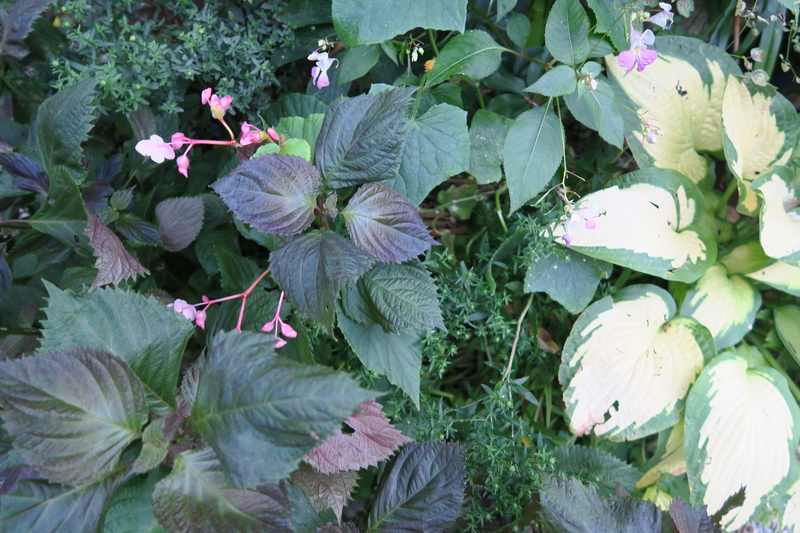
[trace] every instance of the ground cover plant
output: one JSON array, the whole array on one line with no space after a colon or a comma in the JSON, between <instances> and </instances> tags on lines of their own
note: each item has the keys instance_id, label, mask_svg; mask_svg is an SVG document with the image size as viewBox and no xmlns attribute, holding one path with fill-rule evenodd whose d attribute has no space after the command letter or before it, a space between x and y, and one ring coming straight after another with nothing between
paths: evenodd
<instances>
[{"instance_id":1,"label":"ground cover plant","mask_svg":"<svg viewBox=\"0 0 800 533\"><path fill-rule=\"evenodd\" d=\"M256 2L112 2L20 0L2 3L0 125L0 525L7 531L237 531L364 532L415 531L681 531L793 530L800 527L800 142L797 3L787 0L752 3L543 0L303 0Z\"/></svg>"}]
</instances>

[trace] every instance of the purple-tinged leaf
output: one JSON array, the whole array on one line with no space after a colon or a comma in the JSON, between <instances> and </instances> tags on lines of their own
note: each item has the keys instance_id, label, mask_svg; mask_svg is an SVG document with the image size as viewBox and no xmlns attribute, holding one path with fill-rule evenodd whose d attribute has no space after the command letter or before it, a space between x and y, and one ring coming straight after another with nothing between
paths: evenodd
<instances>
[{"instance_id":1,"label":"purple-tinged leaf","mask_svg":"<svg viewBox=\"0 0 800 533\"><path fill-rule=\"evenodd\" d=\"M715 533L717 529L707 513L707 507L699 508L691 506L685 502L679 497L672 500L669 510L669 514L673 521L678 533Z\"/></svg>"},{"instance_id":2,"label":"purple-tinged leaf","mask_svg":"<svg viewBox=\"0 0 800 533\"><path fill-rule=\"evenodd\" d=\"M18 177L13 184L21 190L38 193L46 196L49 186L49 181L47 175L39 164L35 161L21 154L15 153L0 153L0 166Z\"/></svg>"},{"instance_id":3,"label":"purple-tinged leaf","mask_svg":"<svg viewBox=\"0 0 800 533\"><path fill-rule=\"evenodd\" d=\"M133 244L138 245L159 246L163 244L157 227L150 222L130 214L123 213L115 222L115 229Z\"/></svg>"},{"instance_id":4,"label":"purple-tinged leaf","mask_svg":"<svg viewBox=\"0 0 800 533\"><path fill-rule=\"evenodd\" d=\"M357 483L358 473L354 471L346 471L329 474L324 474L305 464L301 464L300 468L290 476L292 481L304 491L316 512L321 513L330 507L336 515L337 520L341 521L343 509L350 497L352 491Z\"/></svg>"},{"instance_id":5,"label":"purple-tinged leaf","mask_svg":"<svg viewBox=\"0 0 800 533\"><path fill-rule=\"evenodd\" d=\"M237 217L260 231L285 235L292 235L300 233L310 225L314 217L317 197L321 191L321 181L317 169L300 157L279 154L275 155L257 157L242 164L226 176L214 183L212 187Z\"/></svg>"},{"instance_id":6,"label":"purple-tinged leaf","mask_svg":"<svg viewBox=\"0 0 800 533\"><path fill-rule=\"evenodd\" d=\"M204 206L202 199L198 197L183 197L164 200L157 205L155 211L159 222L158 231L166 249L173 252L182 250L193 242L201 230L203 222Z\"/></svg>"},{"instance_id":7,"label":"purple-tinged leaf","mask_svg":"<svg viewBox=\"0 0 800 533\"><path fill-rule=\"evenodd\" d=\"M347 470L356 470L373 466L390 457L401 444L412 441L394 428L384 414L381 405L371 399L360 403L356 412L348 417L344 423L354 430L352 434L344 434L341 429L336 429L332 435L308 453L305 460L322 473L331 474Z\"/></svg>"},{"instance_id":8,"label":"purple-tinged leaf","mask_svg":"<svg viewBox=\"0 0 800 533\"><path fill-rule=\"evenodd\" d=\"M21 59L27 55L29 51L23 41L30 31L33 23L53 0L16 0L5 13L0 41L0 55L9 55L17 59Z\"/></svg>"},{"instance_id":9,"label":"purple-tinged leaf","mask_svg":"<svg viewBox=\"0 0 800 533\"><path fill-rule=\"evenodd\" d=\"M0 293L4 292L10 287L12 279L12 273L5 257L5 247L0 247Z\"/></svg>"},{"instance_id":10,"label":"purple-tinged leaf","mask_svg":"<svg viewBox=\"0 0 800 533\"><path fill-rule=\"evenodd\" d=\"M88 212L89 222L85 232L97 258L94 265L99 271L90 289L92 291L101 286L108 285L116 285L123 279L134 278L138 275L148 275L149 271L127 252L119 238L107 227L103 224L97 216Z\"/></svg>"},{"instance_id":11,"label":"purple-tinged leaf","mask_svg":"<svg viewBox=\"0 0 800 533\"><path fill-rule=\"evenodd\" d=\"M350 200L346 209L341 212L344 217L349 234L357 246L383 262L392 263L399 263L415 258L426 251L436 243L429 234L416 209L403 195L390 186L382 183L371 183L360 187Z\"/></svg>"},{"instance_id":12,"label":"purple-tinged leaf","mask_svg":"<svg viewBox=\"0 0 800 533\"><path fill-rule=\"evenodd\" d=\"M317 529L314 533L361 533L359 529L352 523L346 523L340 524L333 522L331 522Z\"/></svg>"},{"instance_id":13,"label":"purple-tinged leaf","mask_svg":"<svg viewBox=\"0 0 800 533\"><path fill-rule=\"evenodd\" d=\"M82 198L87 210L99 214L108 209L106 199L114 193L113 187L107 182L95 180L86 188L82 192Z\"/></svg>"},{"instance_id":14,"label":"purple-tinged leaf","mask_svg":"<svg viewBox=\"0 0 800 533\"><path fill-rule=\"evenodd\" d=\"M100 181L109 182L121 173L124 159L124 154L118 153L111 156L98 166L95 175L95 180Z\"/></svg>"}]
</instances>

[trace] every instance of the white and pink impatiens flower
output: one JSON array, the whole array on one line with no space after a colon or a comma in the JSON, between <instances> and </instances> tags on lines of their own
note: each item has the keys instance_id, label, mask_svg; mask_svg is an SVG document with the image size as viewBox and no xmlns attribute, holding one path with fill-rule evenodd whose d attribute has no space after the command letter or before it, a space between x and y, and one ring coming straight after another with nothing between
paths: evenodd
<instances>
[{"instance_id":1,"label":"white and pink impatiens flower","mask_svg":"<svg viewBox=\"0 0 800 533\"><path fill-rule=\"evenodd\" d=\"M652 31L648 29L643 32L635 30L631 31L631 48L620 53L617 59L618 65L626 69L626 74L630 73L635 66L640 73L647 66L651 64L658 58L658 53L654 50L646 48L655 42L655 36Z\"/></svg>"},{"instance_id":2,"label":"white and pink impatiens flower","mask_svg":"<svg viewBox=\"0 0 800 533\"><path fill-rule=\"evenodd\" d=\"M159 135L151 135L150 139L145 139L141 140L136 144L135 149L138 153L146 157L150 157L155 163L162 163L167 159L171 160L175 158L175 154L172 144L165 142Z\"/></svg>"},{"instance_id":3,"label":"white and pink impatiens flower","mask_svg":"<svg viewBox=\"0 0 800 533\"><path fill-rule=\"evenodd\" d=\"M661 11L644 20L645 22L649 22L659 26L668 31L673 23L674 15L671 11L671 4L660 1L659 6Z\"/></svg>"},{"instance_id":4,"label":"white and pink impatiens flower","mask_svg":"<svg viewBox=\"0 0 800 533\"><path fill-rule=\"evenodd\" d=\"M585 225L586 229L592 230L596 228L596 223L595 218L600 214L599 209L593 201L577 209L572 210L570 217L564 224L564 232L562 239L566 246L570 246L574 237L575 229L582 224Z\"/></svg>"},{"instance_id":5,"label":"white and pink impatiens flower","mask_svg":"<svg viewBox=\"0 0 800 533\"><path fill-rule=\"evenodd\" d=\"M338 63L337 59L329 57L327 52L320 52L317 50L310 54L307 59L312 61L316 61L316 66L312 67L311 75L313 83L320 89L330 85L330 81L327 72L334 63Z\"/></svg>"}]
</instances>

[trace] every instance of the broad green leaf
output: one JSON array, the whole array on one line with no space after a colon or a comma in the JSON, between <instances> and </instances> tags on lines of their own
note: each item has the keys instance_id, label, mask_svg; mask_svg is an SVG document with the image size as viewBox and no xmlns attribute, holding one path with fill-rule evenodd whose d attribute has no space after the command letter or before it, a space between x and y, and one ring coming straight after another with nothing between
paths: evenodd
<instances>
[{"instance_id":1,"label":"broad green leaf","mask_svg":"<svg viewBox=\"0 0 800 533\"><path fill-rule=\"evenodd\" d=\"M797 114L793 105L772 87L758 87L753 84L745 84L733 75L728 75L722 106L723 139L725 156L730 170L738 180L739 198L738 210L744 214L755 215L758 209L758 199L752 187L755 179L770 172L774 167L785 164L791 158L797 138L796 127Z\"/></svg>"},{"instance_id":2,"label":"broad green leaf","mask_svg":"<svg viewBox=\"0 0 800 533\"><path fill-rule=\"evenodd\" d=\"M531 23L527 16L520 13L512 12L506 25L506 32L513 43L523 50L527 49L526 42L527 42L531 27Z\"/></svg>"},{"instance_id":3,"label":"broad green leaf","mask_svg":"<svg viewBox=\"0 0 800 533\"><path fill-rule=\"evenodd\" d=\"M607 279L611 273L612 266L606 262L593 259L568 249L565 254L557 253L550 253L536 260L526 274L524 282L524 292L545 292L554 300L561 304L571 313L575 314L581 312L593 300L600 278Z\"/></svg>"},{"instance_id":4,"label":"broad green leaf","mask_svg":"<svg viewBox=\"0 0 800 533\"><path fill-rule=\"evenodd\" d=\"M321 232L314 230L287 243L269 257L272 276L286 294L290 301L310 317L328 327L332 327L335 300L343 283L348 280L354 280L369 269L375 261L372 257L359 249L348 240L330 231Z\"/></svg>"},{"instance_id":5,"label":"broad green leaf","mask_svg":"<svg viewBox=\"0 0 800 533\"><path fill-rule=\"evenodd\" d=\"M218 193L228 207L243 221L263 232L290 235L298 234L307 228L313 220L317 197L321 191L321 182L318 171L311 164L299 157L288 155L270 155L248 160L226 176L212 184L212 188Z\"/></svg>"},{"instance_id":6,"label":"broad green leaf","mask_svg":"<svg viewBox=\"0 0 800 533\"><path fill-rule=\"evenodd\" d=\"M661 474L679 475L685 473L686 467L684 444L685 438L684 421L682 420L671 428L671 430L665 446L664 452L658 463L648 470L637 482L635 488L642 489L657 483Z\"/></svg>"},{"instance_id":7,"label":"broad green leaf","mask_svg":"<svg viewBox=\"0 0 800 533\"><path fill-rule=\"evenodd\" d=\"M43 168L50 177L57 168L66 173L75 183L80 184L86 175L82 159L83 155L81 144L88 139L94 117L93 99L97 78L93 77L61 90L44 101L39 107L34 125L36 148Z\"/></svg>"},{"instance_id":8,"label":"broad green leaf","mask_svg":"<svg viewBox=\"0 0 800 533\"><path fill-rule=\"evenodd\" d=\"M800 365L800 307L793 305L786 305L775 308L774 313L775 326L779 337L787 350Z\"/></svg>"},{"instance_id":9,"label":"broad green leaf","mask_svg":"<svg viewBox=\"0 0 800 533\"><path fill-rule=\"evenodd\" d=\"M490 111L479 109L473 117L469 128L470 156L469 172L474 176L478 184L484 184L498 182L502 177L503 148L509 128L513 122L511 119Z\"/></svg>"},{"instance_id":10,"label":"broad green leaf","mask_svg":"<svg viewBox=\"0 0 800 533\"><path fill-rule=\"evenodd\" d=\"M319 135L324 118L324 114L315 113L306 118L298 117L282 117L276 128L278 133L284 135L288 138L301 139L307 142L311 151L311 161L314 161L316 143Z\"/></svg>"},{"instance_id":11,"label":"broad green leaf","mask_svg":"<svg viewBox=\"0 0 800 533\"><path fill-rule=\"evenodd\" d=\"M204 231L199 234L195 242L194 249L197 259L205 272L210 276L219 273L220 267L217 258L217 252L239 256L241 257L237 233L234 228L229 225L226 225L221 228L210 231Z\"/></svg>"},{"instance_id":12,"label":"broad green leaf","mask_svg":"<svg viewBox=\"0 0 800 533\"><path fill-rule=\"evenodd\" d=\"M83 248L89 253L88 240L85 233L87 215L80 190L73 180L63 169L59 168L50 173L47 199L31 218L34 223L30 225L35 230L54 237L67 247L76 249Z\"/></svg>"},{"instance_id":13,"label":"broad green leaf","mask_svg":"<svg viewBox=\"0 0 800 533\"><path fill-rule=\"evenodd\" d=\"M497 8L496 21L498 22L516 6L518 0L497 0Z\"/></svg>"},{"instance_id":14,"label":"broad green leaf","mask_svg":"<svg viewBox=\"0 0 800 533\"><path fill-rule=\"evenodd\" d=\"M552 98L547 105L525 112L516 119L509 130L504 146L504 165L511 201L510 212L515 211L538 194L549 182L562 162L563 152L564 134L562 123L551 110Z\"/></svg>"},{"instance_id":15,"label":"broad green leaf","mask_svg":"<svg viewBox=\"0 0 800 533\"><path fill-rule=\"evenodd\" d=\"M104 517L102 533L163 533L165 529L157 522L154 512L152 502L152 496L155 485L167 474L168 470L162 468L151 473L147 476L138 476L127 482L115 491L108 504Z\"/></svg>"},{"instance_id":16,"label":"broad green leaf","mask_svg":"<svg viewBox=\"0 0 800 533\"><path fill-rule=\"evenodd\" d=\"M728 275L724 266L717 263L710 267L687 293L680 310L680 315L692 317L708 328L714 339L717 350L735 345L751 330L762 301L761 294L755 290L749 281L740 275Z\"/></svg>"},{"instance_id":17,"label":"broad green leaf","mask_svg":"<svg viewBox=\"0 0 800 533\"><path fill-rule=\"evenodd\" d=\"M157 300L137 293L119 290L100 289L89 295L81 297L73 295L45 282L49 295L49 300L40 351L66 350L77 347L89 347L108 352L124 360L143 383L151 408L162 414L171 411L175 405L175 392L178 382L181 360L185 346L194 329L192 323Z\"/></svg>"},{"instance_id":18,"label":"broad green leaf","mask_svg":"<svg viewBox=\"0 0 800 533\"><path fill-rule=\"evenodd\" d=\"M414 89L393 89L374 94L365 94L352 98L340 98L334 102L326 113L316 145L316 165L328 185L335 188L393 178L399 171L403 149L406 144L407 128L405 110L410 101L410 96Z\"/></svg>"},{"instance_id":19,"label":"broad green leaf","mask_svg":"<svg viewBox=\"0 0 800 533\"><path fill-rule=\"evenodd\" d=\"M325 114L329 106L320 100L310 95L299 93L291 93L281 97L279 101L280 106L279 116L286 117L295 117L308 118L313 114Z\"/></svg>"},{"instance_id":20,"label":"broad green leaf","mask_svg":"<svg viewBox=\"0 0 800 533\"><path fill-rule=\"evenodd\" d=\"M624 143L624 125L623 120L614 90L605 77L599 75L595 77L597 84L596 90L591 90L582 83L577 86L577 91L571 94L566 95L564 99L569 110L577 120L586 126L598 132L605 141L621 149Z\"/></svg>"},{"instance_id":21,"label":"broad green leaf","mask_svg":"<svg viewBox=\"0 0 800 533\"><path fill-rule=\"evenodd\" d=\"M552 97L565 95L573 93L577 88L577 81L574 69L566 65L558 65L541 76L536 82L525 89L528 92L534 92L545 96Z\"/></svg>"},{"instance_id":22,"label":"broad green leaf","mask_svg":"<svg viewBox=\"0 0 800 533\"><path fill-rule=\"evenodd\" d=\"M336 78L337 86L357 79L369 73L378 61L381 54L381 48L376 44L360 46L347 49L340 59L341 63L338 69L338 74Z\"/></svg>"},{"instance_id":23,"label":"broad green leaf","mask_svg":"<svg viewBox=\"0 0 800 533\"><path fill-rule=\"evenodd\" d=\"M617 50L627 50L630 46L628 37L629 29L629 18L631 14L639 12L645 8L643 0L636 0L632 2L628 0L587 0L588 5L594 13L597 23L594 32L600 34L607 34L614 46Z\"/></svg>"},{"instance_id":24,"label":"broad green leaf","mask_svg":"<svg viewBox=\"0 0 800 533\"><path fill-rule=\"evenodd\" d=\"M91 483L72 487L31 480L21 481L14 492L0 496L0 530L10 532L36 532L61 533L92 532L98 529L106 502L121 481L120 476L110 476Z\"/></svg>"},{"instance_id":25,"label":"broad green leaf","mask_svg":"<svg viewBox=\"0 0 800 533\"><path fill-rule=\"evenodd\" d=\"M312 503L309 498L302 489L293 483L285 484L289 496L292 508L292 527L295 532L304 533L318 533L325 524L337 520L333 510L324 510L320 512L315 509L313 505L321 505L321 501Z\"/></svg>"},{"instance_id":26,"label":"broad green leaf","mask_svg":"<svg viewBox=\"0 0 800 533\"><path fill-rule=\"evenodd\" d=\"M413 205L421 203L433 188L452 176L468 170L470 162L469 145L469 134L466 123L467 112L452 105L442 103L432 107L422 116L408 123L408 136L397 177L386 182L406 196Z\"/></svg>"},{"instance_id":27,"label":"broad green leaf","mask_svg":"<svg viewBox=\"0 0 800 533\"><path fill-rule=\"evenodd\" d=\"M675 302L667 292L653 285L632 285L620 291L615 298L608 296L589 306L577 320L565 344L559 373L572 432L578 435L594 434L616 440L630 440L640 438L670 427L679 420L687 392L705 363L715 354L713 340L705 327L690 318L675 316Z\"/></svg>"},{"instance_id":28,"label":"broad green leaf","mask_svg":"<svg viewBox=\"0 0 800 533\"><path fill-rule=\"evenodd\" d=\"M346 208L340 214L344 217L347 229L354 243L361 249L369 253L379 260L388 263L399 263L418 257L436 243L430 236L426 227L415 208L405 197L390 186L383 183L372 183L361 186L351 198Z\"/></svg>"},{"instance_id":29,"label":"broad green leaf","mask_svg":"<svg viewBox=\"0 0 800 533\"><path fill-rule=\"evenodd\" d=\"M376 395L361 388L347 375L322 366L304 365L274 354L272 338L259 333L229 332L219 334L215 337L207 360L201 372L191 420L205 440L215 450L233 484L242 488L251 488L268 483L275 483L289 475L307 452L338 428L359 403Z\"/></svg>"},{"instance_id":30,"label":"broad green leaf","mask_svg":"<svg viewBox=\"0 0 800 533\"><path fill-rule=\"evenodd\" d=\"M768 174L758 179L752 184L752 188L760 193L763 200L760 211L760 241L765 253L769 256L796 267L800 267L800 175L795 175L793 171L785 167L777 167Z\"/></svg>"},{"instance_id":31,"label":"broad green leaf","mask_svg":"<svg viewBox=\"0 0 800 533\"><path fill-rule=\"evenodd\" d=\"M306 161L311 162L311 148L308 142L303 139L287 139L282 145L279 153L287 155L300 157Z\"/></svg>"},{"instance_id":32,"label":"broad green leaf","mask_svg":"<svg viewBox=\"0 0 800 533\"><path fill-rule=\"evenodd\" d=\"M351 493L357 484L358 474L355 470L344 471L327 474L318 471L303 462L299 469L291 475L292 482L304 491L316 512L320 513L329 508L333 510L337 520L341 522L343 508L349 499Z\"/></svg>"},{"instance_id":33,"label":"broad green leaf","mask_svg":"<svg viewBox=\"0 0 800 533\"><path fill-rule=\"evenodd\" d=\"M719 258L719 262L723 264L730 274L748 274L765 267L773 261L764 253L758 240L753 240L738 246L731 250L723 256Z\"/></svg>"},{"instance_id":34,"label":"broad green leaf","mask_svg":"<svg viewBox=\"0 0 800 533\"><path fill-rule=\"evenodd\" d=\"M104 285L116 285L121 281L130 278L134 279L139 275L147 275L151 273L137 261L126 249L115 233L102 223L98 217L91 212L87 212L89 219L85 232L93 249L96 260L94 266L98 271L97 276L93 282L90 291Z\"/></svg>"},{"instance_id":35,"label":"broad green leaf","mask_svg":"<svg viewBox=\"0 0 800 533\"><path fill-rule=\"evenodd\" d=\"M642 117L626 112L626 138L640 167L652 166L677 170L697 184L706 177L708 162L699 152L719 152L722 148L722 106L725 82L729 74L740 75L738 67L723 50L694 38L668 36L657 39L658 59L641 72L633 72L626 76L624 68L618 65L616 56L606 56L606 63L609 79L622 90L616 91L618 99L626 94L630 107ZM646 134L642 119L663 133L655 145L643 141Z\"/></svg>"},{"instance_id":36,"label":"broad green leaf","mask_svg":"<svg viewBox=\"0 0 800 533\"><path fill-rule=\"evenodd\" d=\"M380 532L405 531L440 531L449 529L460 515L465 486L465 446L440 442L426 442L407 444L388 466L381 479L369 517L370 530Z\"/></svg>"},{"instance_id":37,"label":"broad green leaf","mask_svg":"<svg viewBox=\"0 0 800 533\"><path fill-rule=\"evenodd\" d=\"M369 44L379 43L418 27L439 30L463 32L466 20L466 0L432 0L423 4L412 3L400 0L333 0L332 11L334 25L337 34L347 47Z\"/></svg>"},{"instance_id":38,"label":"broad green leaf","mask_svg":"<svg viewBox=\"0 0 800 533\"><path fill-rule=\"evenodd\" d=\"M800 297L800 267L792 265L779 261L774 261L769 265L757 271L746 274L747 277L792 295Z\"/></svg>"},{"instance_id":39,"label":"broad green leaf","mask_svg":"<svg viewBox=\"0 0 800 533\"><path fill-rule=\"evenodd\" d=\"M426 85L435 85L447 80L452 75L461 74L476 80L480 80L494 73L500 65L502 52L506 49L498 44L488 33L480 30L470 30L461 35L453 37L441 51L436 59L433 69L429 72L425 81Z\"/></svg>"},{"instance_id":40,"label":"broad green leaf","mask_svg":"<svg viewBox=\"0 0 800 533\"><path fill-rule=\"evenodd\" d=\"M422 359L422 333L414 331L405 331L398 334L386 333L379 324L362 324L351 318L339 309L337 313L338 324L346 340L362 363L368 370L386 376L389 381L404 391L419 409L420 374Z\"/></svg>"},{"instance_id":41,"label":"broad green leaf","mask_svg":"<svg viewBox=\"0 0 800 533\"><path fill-rule=\"evenodd\" d=\"M114 470L124 449L138 437L148 415L143 388L129 367L121 360L104 352L87 348L77 348L69 350L48 352L0 364L0 403L3 409L4 428L14 439L14 447L30 465L51 481L68 484L79 484L97 481Z\"/></svg>"},{"instance_id":42,"label":"broad green leaf","mask_svg":"<svg viewBox=\"0 0 800 533\"><path fill-rule=\"evenodd\" d=\"M726 530L737 529L742 526L761 509L773 492L782 493L797 473L795 450L800 439L800 409L789 391L785 378L771 367L748 367L748 359L734 352L725 352L712 361L699 376L689 395L686 408L685 443L687 470L693 505L707 505L709 514L715 514L732 495L745 486L744 503L723 515L721 525Z\"/></svg>"},{"instance_id":43,"label":"broad green leaf","mask_svg":"<svg viewBox=\"0 0 800 533\"><path fill-rule=\"evenodd\" d=\"M674 171L654 168L647 168L626 175L614 181L617 185L585 195L575 208L594 207L600 215L593 218L596 228L586 228L584 223L570 224L572 235L571 250L666 279L687 282L695 281L714 263L717 253L716 242L708 230L698 225L702 217L704 202L703 195L691 181ZM553 236L562 241L567 228L564 222L554 227Z\"/></svg>"},{"instance_id":44,"label":"broad green leaf","mask_svg":"<svg viewBox=\"0 0 800 533\"><path fill-rule=\"evenodd\" d=\"M158 231L165 248L171 252L179 251L187 247L195 240L203 226L204 210L204 205L200 197L184 197L180 198L172 198L160 201L155 210L158 221Z\"/></svg>"},{"instance_id":45,"label":"broad green leaf","mask_svg":"<svg viewBox=\"0 0 800 533\"><path fill-rule=\"evenodd\" d=\"M592 48L589 39L589 33L590 25L588 17L580 3L575 0L557 0L550 10L547 20L545 31L545 41L547 49L554 58L560 62L569 65L578 65L587 59Z\"/></svg>"},{"instance_id":46,"label":"broad green leaf","mask_svg":"<svg viewBox=\"0 0 800 533\"><path fill-rule=\"evenodd\" d=\"M145 429L142 436L142 448L138 456L131 467L131 473L136 474L146 473L158 467L167 456L169 450L170 440L164 433L164 428L167 417L162 417L153 420Z\"/></svg>"},{"instance_id":47,"label":"broad green leaf","mask_svg":"<svg viewBox=\"0 0 800 533\"><path fill-rule=\"evenodd\" d=\"M599 449L576 445L557 446L553 451L556 462L555 467L558 472L568 476L573 476L584 482L594 484L602 497L610 497L617 493L618 486L630 492L641 474L637 469L608 452Z\"/></svg>"},{"instance_id":48,"label":"broad green leaf","mask_svg":"<svg viewBox=\"0 0 800 533\"><path fill-rule=\"evenodd\" d=\"M259 491L238 489L228 484L220 462L209 447L184 452L176 457L173 472L157 483L152 498L154 511L159 522L167 531L183 533L217 533L223 531L232 531L253 533L265 531L280 533L291 533L290 519L291 509L285 489L274 485L260 487Z\"/></svg>"}]
</instances>

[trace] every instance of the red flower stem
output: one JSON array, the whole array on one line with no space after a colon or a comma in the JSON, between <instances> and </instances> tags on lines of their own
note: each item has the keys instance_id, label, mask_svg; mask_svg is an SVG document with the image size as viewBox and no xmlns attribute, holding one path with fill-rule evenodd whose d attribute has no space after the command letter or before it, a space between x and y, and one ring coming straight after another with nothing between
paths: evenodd
<instances>
[{"instance_id":1,"label":"red flower stem","mask_svg":"<svg viewBox=\"0 0 800 533\"><path fill-rule=\"evenodd\" d=\"M269 273L269 269L267 269L258 277L248 289L241 294L242 302L238 319L237 325L234 331L241 332L241 326L242 322L247 299L249 295L255 288L262 279Z\"/></svg>"},{"instance_id":2,"label":"red flower stem","mask_svg":"<svg viewBox=\"0 0 800 533\"><path fill-rule=\"evenodd\" d=\"M191 145L198 144L217 145L221 145L232 146L238 143L234 140L228 141L202 140L203 139L190 139L189 144ZM165 143L172 145L180 143ZM185 142L179 144L188 144Z\"/></svg>"}]
</instances>

